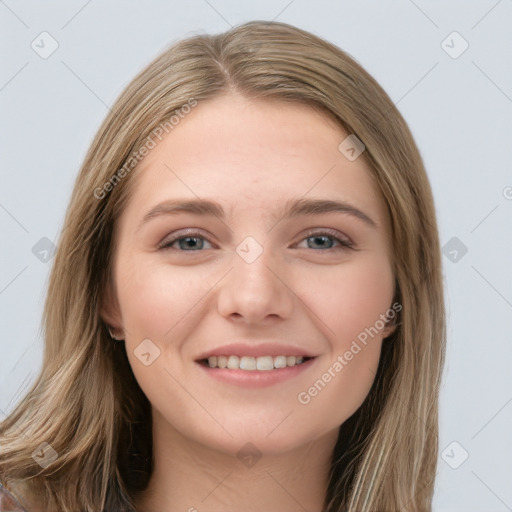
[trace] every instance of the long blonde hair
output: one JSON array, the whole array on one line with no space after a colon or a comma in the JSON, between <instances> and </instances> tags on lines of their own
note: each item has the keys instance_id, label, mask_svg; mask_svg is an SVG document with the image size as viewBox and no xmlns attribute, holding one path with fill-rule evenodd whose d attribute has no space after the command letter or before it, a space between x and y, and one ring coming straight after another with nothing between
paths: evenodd
<instances>
[{"instance_id":1,"label":"long blonde hair","mask_svg":"<svg viewBox=\"0 0 512 512\"><path fill-rule=\"evenodd\" d=\"M110 275L116 224L133 187L131 160L159 128L186 106L232 90L250 97L272 98L309 104L335 118L348 134L355 134L366 146L363 156L389 210L396 282L395 298L402 306L395 332L384 342L379 366L372 389L359 410L340 427L324 507L326 511L430 511L438 453L438 395L444 358L445 324L439 240L430 186L418 151L406 123L382 88L352 58L335 46L301 29L277 22L250 22L218 35L198 35L177 42L156 59L126 87L96 134L76 181L51 273L43 318L45 346L42 370L31 389L0 426L0 481L26 481L46 510L66 512L134 509L133 497L147 485L152 467L152 441L150 404L134 378L122 342L113 342L100 315ZM58 458L44 469L31 456L42 443L49 443Z\"/></svg>"}]
</instances>

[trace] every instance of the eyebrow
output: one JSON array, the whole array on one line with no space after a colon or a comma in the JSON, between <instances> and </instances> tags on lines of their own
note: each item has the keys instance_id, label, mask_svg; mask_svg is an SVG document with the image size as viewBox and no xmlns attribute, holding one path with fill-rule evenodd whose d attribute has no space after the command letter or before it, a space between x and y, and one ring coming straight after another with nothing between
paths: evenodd
<instances>
[{"instance_id":1,"label":"eyebrow","mask_svg":"<svg viewBox=\"0 0 512 512\"><path fill-rule=\"evenodd\" d=\"M344 201L325 199L302 199L290 200L285 203L285 211L282 218L292 218L300 216L312 216L335 212L349 215L361 220L370 227L377 228L378 224L369 216L354 206ZM139 226L139 228L148 221L156 217L163 215L176 215L182 213L189 213L201 216L214 216L224 220L225 216L224 211L220 204L214 201L199 199L176 199L162 202L149 210L144 216Z\"/></svg>"}]
</instances>

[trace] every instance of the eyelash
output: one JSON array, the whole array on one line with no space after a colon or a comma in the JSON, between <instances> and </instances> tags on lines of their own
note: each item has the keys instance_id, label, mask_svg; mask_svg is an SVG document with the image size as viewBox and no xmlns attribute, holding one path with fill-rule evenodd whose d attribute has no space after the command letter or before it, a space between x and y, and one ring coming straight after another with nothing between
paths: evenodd
<instances>
[{"instance_id":1,"label":"eyelash","mask_svg":"<svg viewBox=\"0 0 512 512\"><path fill-rule=\"evenodd\" d=\"M306 236L301 239L299 243L309 238L327 236L331 238L340 245L324 249L311 249L316 251L323 252L337 250L344 250L346 249L355 250L355 244L347 240L343 240L339 238L339 233L336 231L328 229L321 230L313 231L308 232ZM180 236L169 239L166 239L158 245L158 249L163 250L173 250L171 246L173 244L187 238L197 238L205 240L211 244L203 234L197 231L192 231ZM174 249L180 252L202 252L204 249L185 251L187 250Z\"/></svg>"}]
</instances>

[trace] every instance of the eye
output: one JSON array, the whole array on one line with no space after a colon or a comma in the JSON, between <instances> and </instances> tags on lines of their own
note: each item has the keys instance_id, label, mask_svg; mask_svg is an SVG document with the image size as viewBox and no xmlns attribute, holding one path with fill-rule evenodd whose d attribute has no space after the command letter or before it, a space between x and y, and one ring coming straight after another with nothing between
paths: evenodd
<instances>
[{"instance_id":1,"label":"eye","mask_svg":"<svg viewBox=\"0 0 512 512\"><path fill-rule=\"evenodd\" d=\"M190 251L195 252L214 247L199 233L195 232L191 232L183 236L176 236L164 239L158 246L159 249L172 249L180 251Z\"/></svg>"},{"instance_id":2,"label":"eye","mask_svg":"<svg viewBox=\"0 0 512 512\"><path fill-rule=\"evenodd\" d=\"M324 230L322 231L310 232L306 238L300 242L306 242L306 248L317 250L332 250L348 248L349 249L353 249L354 245L348 238L344 237L338 232L330 230ZM296 246L300 248L300 243Z\"/></svg>"},{"instance_id":3,"label":"eye","mask_svg":"<svg viewBox=\"0 0 512 512\"><path fill-rule=\"evenodd\" d=\"M296 245L297 248L305 248L323 251L327 250L354 249L354 244L346 237L334 230L324 230L318 231L313 231L308 233L307 237ZM205 249L210 249L214 247L201 233L191 231L179 236L175 235L164 239L158 246L159 249L195 252L199 252ZM305 241L306 245L301 246Z\"/></svg>"}]
</instances>

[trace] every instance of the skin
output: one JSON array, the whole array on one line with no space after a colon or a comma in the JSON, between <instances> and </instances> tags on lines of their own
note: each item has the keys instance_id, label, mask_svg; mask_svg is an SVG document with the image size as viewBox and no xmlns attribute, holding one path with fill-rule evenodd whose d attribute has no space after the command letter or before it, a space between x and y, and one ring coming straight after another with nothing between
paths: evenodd
<instances>
[{"instance_id":1,"label":"skin","mask_svg":"<svg viewBox=\"0 0 512 512\"><path fill-rule=\"evenodd\" d=\"M363 156L351 162L337 148L347 134L327 115L302 104L263 99L249 99L233 93L200 103L147 155L133 177L136 181L132 196L118 221L112 286L102 317L124 341L136 380L152 404L155 468L147 491L136 500L142 512L171 511L321 511L325 495L330 459L340 425L358 409L370 390L377 368L383 339L391 334L393 326L383 327L308 404L299 403L298 394L309 389L365 329L373 325L392 304L394 285L387 210L373 183ZM236 341L256 344L271 340L298 344L317 356L309 368L288 381L264 388L246 389L211 378L193 360L205 351ZM347 213L333 212L284 219L285 202L301 198L343 200L369 216L375 226ZM211 199L223 206L225 218L187 213L157 215L141 224L146 213L162 201L177 199ZM235 250L248 235L263 248L260 257L248 264ZM149 367L142 364L133 351L147 338L161 351ZM247 468L236 454L250 441L263 457ZM192 241L195 250L184 250L178 241L165 250L158 243L171 240L172 235L203 237ZM319 240L307 231L335 230L339 239L353 243L353 249L344 247L328 234ZM185 228L196 228L199 234L182 233Z\"/></svg>"}]
</instances>

